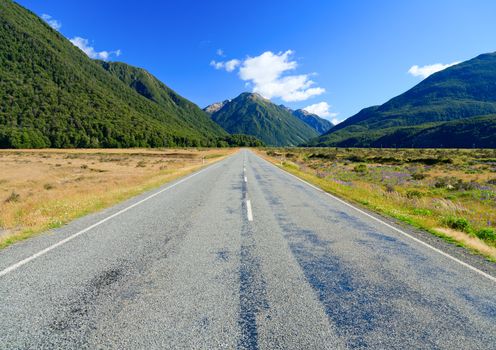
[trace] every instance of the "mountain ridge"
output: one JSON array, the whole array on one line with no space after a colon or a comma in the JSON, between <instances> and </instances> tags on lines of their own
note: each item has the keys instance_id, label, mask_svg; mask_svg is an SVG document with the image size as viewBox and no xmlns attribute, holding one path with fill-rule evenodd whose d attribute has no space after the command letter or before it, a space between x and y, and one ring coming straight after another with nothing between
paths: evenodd
<instances>
[{"instance_id":1,"label":"mountain ridge","mask_svg":"<svg viewBox=\"0 0 496 350\"><path fill-rule=\"evenodd\" d=\"M309 126L297 118L287 110L275 104L258 94L245 92L224 104L213 113L211 115L212 119L225 129L227 132L237 134L245 134L255 136L268 145L275 146L295 146L309 140L310 138L318 136L317 132Z\"/></svg>"},{"instance_id":2,"label":"mountain ridge","mask_svg":"<svg viewBox=\"0 0 496 350\"><path fill-rule=\"evenodd\" d=\"M178 116L177 109L167 109L141 95L84 53L32 12L9 0L1 0L0 5L0 97L0 147L6 148L71 147L147 147L216 145L216 138L223 137L227 134L211 123L207 116L193 123ZM190 112L184 111L183 117Z\"/></svg>"},{"instance_id":3,"label":"mountain ridge","mask_svg":"<svg viewBox=\"0 0 496 350\"><path fill-rule=\"evenodd\" d=\"M311 113L303 109L292 110L292 114L314 129L318 133L322 135L331 129L334 125L329 121L313 113Z\"/></svg>"},{"instance_id":4,"label":"mountain ridge","mask_svg":"<svg viewBox=\"0 0 496 350\"><path fill-rule=\"evenodd\" d=\"M427 144L423 141L404 139L405 133L398 132L402 128L414 127L418 129L423 125L427 128L431 127L433 123L438 123L437 127L444 123L468 118L496 114L496 53L487 53L445 69L428 77L418 84L405 92L391 99L382 105L365 108L358 113L332 128L325 134L311 141L307 145L317 146L368 147L394 147L400 144L407 144L422 147ZM485 147L486 143L480 143L480 147ZM461 139L459 144L466 144ZM436 142L427 142L431 145ZM476 137L477 132L471 136ZM394 137L395 132L399 137Z\"/></svg>"}]
</instances>

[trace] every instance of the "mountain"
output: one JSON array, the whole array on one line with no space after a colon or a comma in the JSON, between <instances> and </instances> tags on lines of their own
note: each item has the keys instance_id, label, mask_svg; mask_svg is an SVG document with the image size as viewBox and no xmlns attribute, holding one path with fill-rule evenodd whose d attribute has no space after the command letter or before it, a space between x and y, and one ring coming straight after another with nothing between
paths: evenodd
<instances>
[{"instance_id":1,"label":"mountain","mask_svg":"<svg viewBox=\"0 0 496 350\"><path fill-rule=\"evenodd\" d=\"M422 125L421 127L403 128L380 139L379 142L388 143L394 142L397 147L411 147L417 145L422 145L422 147L433 148L496 148L496 114L479 117L474 117L459 119L430 126ZM391 141L387 140L391 137Z\"/></svg>"},{"instance_id":2,"label":"mountain","mask_svg":"<svg viewBox=\"0 0 496 350\"><path fill-rule=\"evenodd\" d=\"M193 104L175 93L143 70L122 64L105 64L90 59L84 53L33 13L9 0L0 0L0 147L14 147L140 147L216 145L218 138L225 138L227 134L210 121L206 114Z\"/></svg>"},{"instance_id":3,"label":"mountain","mask_svg":"<svg viewBox=\"0 0 496 350\"><path fill-rule=\"evenodd\" d=\"M222 108L226 103L230 102L229 100L225 100L225 101L214 103L210 105L209 105L203 109L206 113L210 114L210 115L216 112Z\"/></svg>"},{"instance_id":4,"label":"mountain","mask_svg":"<svg viewBox=\"0 0 496 350\"><path fill-rule=\"evenodd\" d=\"M243 134L255 136L266 144L272 146L295 146L305 142L319 135L316 131L290 113L287 109L278 106L256 93L242 93L241 95L226 103L218 110L212 114L212 119L221 126L228 132L234 134Z\"/></svg>"},{"instance_id":5,"label":"mountain","mask_svg":"<svg viewBox=\"0 0 496 350\"><path fill-rule=\"evenodd\" d=\"M496 114L496 53L481 54L475 58L453 66L430 76L408 91L394 98L382 105L367 108L337 125L320 137L309 142L309 145L323 146L362 147L442 147L463 147L467 145L487 148L489 140L483 141L478 137L485 134L485 130L479 130L480 127L494 126L496 119L492 115ZM456 125L464 127L465 133L455 133L448 143L444 135L443 128L453 129ZM489 116L483 119L473 117Z\"/></svg>"},{"instance_id":6,"label":"mountain","mask_svg":"<svg viewBox=\"0 0 496 350\"><path fill-rule=\"evenodd\" d=\"M311 127L319 134L323 134L330 130L333 126L333 124L327 120L322 118L315 114L313 114L307 111L302 109L292 111L292 114L305 123Z\"/></svg>"},{"instance_id":7,"label":"mountain","mask_svg":"<svg viewBox=\"0 0 496 350\"><path fill-rule=\"evenodd\" d=\"M196 131L199 131L207 135L213 134L218 135L227 134L219 125L212 121L209 115L192 102L182 97L159 80L143 68L134 67L124 63L118 62L95 61L99 64L107 71L122 81L141 95L161 106L164 110L169 111L176 116L194 126Z\"/></svg>"}]
</instances>

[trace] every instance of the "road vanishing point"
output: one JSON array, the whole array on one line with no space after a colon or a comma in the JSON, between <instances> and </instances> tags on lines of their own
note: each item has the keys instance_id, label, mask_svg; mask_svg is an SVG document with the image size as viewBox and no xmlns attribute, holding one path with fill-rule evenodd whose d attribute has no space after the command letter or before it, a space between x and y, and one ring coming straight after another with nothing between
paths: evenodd
<instances>
[{"instance_id":1,"label":"road vanishing point","mask_svg":"<svg viewBox=\"0 0 496 350\"><path fill-rule=\"evenodd\" d=\"M74 221L65 226L0 250L0 349L344 349L353 348L392 349L496 349L496 284L494 264L452 254L457 248L426 234L422 235L339 200L281 170L248 150L242 151L188 176L110 208Z\"/></svg>"}]
</instances>

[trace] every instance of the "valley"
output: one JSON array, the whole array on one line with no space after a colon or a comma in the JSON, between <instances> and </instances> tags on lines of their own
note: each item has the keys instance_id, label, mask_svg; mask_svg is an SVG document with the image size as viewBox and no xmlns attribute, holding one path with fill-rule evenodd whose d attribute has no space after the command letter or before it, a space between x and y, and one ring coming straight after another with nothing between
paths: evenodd
<instances>
[{"instance_id":1,"label":"valley","mask_svg":"<svg viewBox=\"0 0 496 350\"><path fill-rule=\"evenodd\" d=\"M452 4L422 0L414 2L307 2L151 1L145 2L0 0L0 349L450 349L494 349L496 342L496 58L494 43L496 2L476 1Z\"/></svg>"}]
</instances>

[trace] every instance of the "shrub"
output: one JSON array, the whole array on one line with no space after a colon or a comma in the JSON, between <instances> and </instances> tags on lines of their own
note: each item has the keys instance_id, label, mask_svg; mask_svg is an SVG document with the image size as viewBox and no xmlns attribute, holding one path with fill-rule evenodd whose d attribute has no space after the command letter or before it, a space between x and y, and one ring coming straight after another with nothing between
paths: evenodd
<instances>
[{"instance_id":1,"label":"shrub","mask_svg":"<svg viewBox=\"0 0 496 350\"><path fill-rule=\"evenodd\" d=\"M496 185L496 178L495 178L488 180L487 183L492 185Z\"/></svg>"},{"instance_id":2,"label":"shrub","mask_svg":"<svg viewBox=\"0 0 496 350\"><path fill-rule=\"evenodd\" d=\"M434 187L437 188L443 188L447 187L449 183L448 182L446 178L438 178L434 184Z\"/></svg>"},{"instance_id":3,"label":"shrub","mask_svg":"<svg viewBox=\"0 0 496 350\"><path fill-rule=\"evenodd\" d=\"M390 184L386 184L385 188L386 192L390 193L395 192L395 188L394 186Z\"/></svg>"},{"instance_id":4,"label":"shrub","mask_svg":"<svg viewBox=\"0 0 496 350\"><path fill-rule=\"evenodd\" d=\"M430 210L421 208L415 208L413 211L413 212L415 215L430 216L432 215L432 212Z\"/></svg>"},{"instance_id":5,"label":"shrub","mask_svg":"<svg viewBox=\"0 0 496 350\"><path fill-rule=\"evenodd\" d=\"M364 162L365 160L364 158L357 155L352 155L345 158L345 159L350 161L353 162Z\"/></svg>"},{"instance_id":6,"label":"shrub","mask_svg":"<svg viewBox=\"0 0 496 350\"><path fill-rule=\"evenodd\" d=\"M423 193L417 190L407 190L407 192L406 194L409 199L419 198L423 197Z\"/></svg>"},{"instance_id":7,"label":"shrub","mask_svg":"<svg viewBox=\"0 0 496 350\"><path fill-rule=\"evenodd\" d=\"M51 183L46 183L45 185L44 183L44 188L45 190L49 190L54 188L54 185L50 184Z\"/></svg>"},{"instance_id":8,"label":"shrub","mask_svg":"<svg viewBox=\"0 0 496 350\"><path fill-rule=\"evenodd\" d=\"M422 173L414 173L411 175L412 179L417 180L421 180L426 178L427 176L426 174Z\"/></svg>"},{"instance_id":9,"label":"shrub","mask_svg":"<svg viewBox=\"0 0 496 350\"><path fill-rule=\"evenodd\" d=\"M368 171L367 166L364 164L359 164L357 165L353 168L354 173L355 172L360 173L364 174L362 173L367 173Z\"/></svg>"},{"instance_id":10,"label":"shrub","mask_svg":"<svg viewBox=\"0 0 496 350\"><path fill-rule=\"evenodd\" d=\"M314 158L318 159L322 159L335 160L336 158L336 154L332 153L313 153L308 156L309 159L314 159Z\"/></svg>"},{"instance_id":11,"label":"shrub","mask_svg":"<svg viewBox=\"0 0 496 350\"><path fill-rule=\"evenodd\" d=\"M5 203L11 203L18 202L20 199L20 195L14 191L12 191L12 192L9 196L5 201Z\"/></svg>"},{"instance_id":12,"label":"shrub","mask_svg":"<svg viewBox=\"0 0 496 350\"><path fill-rule=\"evenodd\" d=\"M82 169L87 169L88 167L88 165L84 164L79 167Z\"/></svg>"},{"instance_id":13,"label":"shrub","mask_svg":"<svg viewBox=\"0 0 496 350\"><path fill-rule=\"evenodd\" d=\"M455 190L468 191L473 190L477 188L477 183L473 182L465 182L460 179L453 185L453 187Z\"/></svg>"},{"instance_id":14,"label":"shrub","mask_svg":"<svg viewBox=\"0 0 496 350\"><path fill-rule=\"evenodd\" d=\"M490 228L482 228L476 232L476 236L481 239L484 240L489 241L496 242L496 233L494 229Z\"/></svg>"},{"instance_id":15,"label":"shrub","mask_svg":"<svg viewBox=\"0 0 496 350\"><path fill-rule=\"evenodd\" d=\"M467 219L460 217L450 216L444 219L444 224L450 228L460 231L466 232L469 233L471 232L471 228L470 224Z\"/></svg>"}]
</instances>

